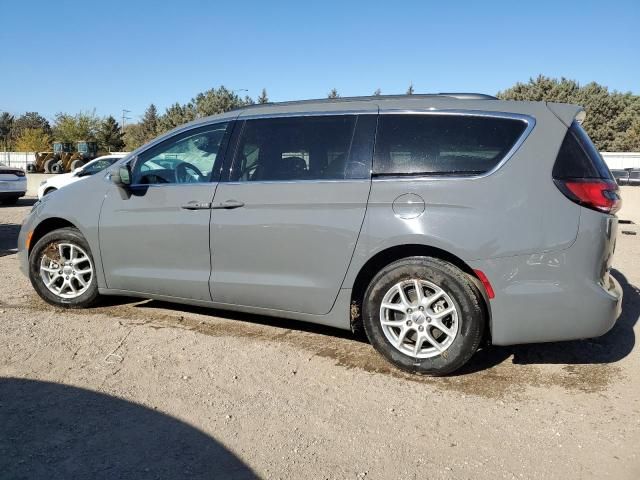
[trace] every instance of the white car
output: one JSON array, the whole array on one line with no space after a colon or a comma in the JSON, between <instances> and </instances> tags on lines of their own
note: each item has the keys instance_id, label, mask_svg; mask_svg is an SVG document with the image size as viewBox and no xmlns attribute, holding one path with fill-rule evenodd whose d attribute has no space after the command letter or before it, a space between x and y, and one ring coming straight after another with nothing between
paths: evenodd
<instances>
[{"instance_id":1,"label":"white car","mask_svg":"<svg viewBox=\"0 0 640 480\"><path fill-rule=\"evenodd\" d=\"M38 189L38 198L40 199L44 196L53 192L65 186L80 180L85 177L93 175L103 170L128 154L128 152L118 152L96 158L83 166L69 173L54 176L42 181Z\"/></svg>"},{"instance_id":2,"label":"white car","mask_svg":"<svg viewBox=\"0 0 640 480\"><path fill-rule=\"evenodd\" d=\"M24 170L14 167L8 167L1 163L0 164L0 203L7 204L15 204L18 200L26 194L27 188L27 179Z\"/></svg>"}]
</instances>

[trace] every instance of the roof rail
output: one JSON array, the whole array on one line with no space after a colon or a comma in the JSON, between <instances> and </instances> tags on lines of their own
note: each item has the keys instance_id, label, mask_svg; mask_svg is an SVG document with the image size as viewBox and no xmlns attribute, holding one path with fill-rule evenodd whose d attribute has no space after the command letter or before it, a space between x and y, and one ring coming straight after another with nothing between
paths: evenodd
<instances>
[{"instance_id":1,"label":"roof rail","mask_svg":"<svg viewBox=\"0 0 640 480\"><path fill-rule=\"evenodd\" d=\"M498 98L494 96L486 94L476 93L464 93L439 93L439 95L460 99L469 100L498 100Z\"/></svg>"},{"instance_id":2,"label":"roof rail","mask_svg":"<svg viewBox=\"0 0 640 480\"><path fill-rule=\"evenodd\" d=\"M262 104L247 105L233 110L253 109L256 108L272 106L302 105L310 103L341 103L363 101L375 101L399 99L424 98L435 98L440 97L453 98L463 100L497 100L499 99L491 95L476 93L430 93L428 94L403 94L387 95L365 96L344 97L296 100L277 102L269 102Z\"/></svg>"}]
</instances>

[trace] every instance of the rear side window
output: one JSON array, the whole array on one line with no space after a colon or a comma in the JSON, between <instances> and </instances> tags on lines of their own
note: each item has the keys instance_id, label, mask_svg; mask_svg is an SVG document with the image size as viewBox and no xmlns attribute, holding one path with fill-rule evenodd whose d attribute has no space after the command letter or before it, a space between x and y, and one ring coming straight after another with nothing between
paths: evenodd
<instances>
[{"instance_id":1,"label":"rear side window","mask_svg":"<svg viewBox=\"0 0 640 480\"><path fill-rule=\"evenodd\" d=\"M476 175L485 173L496 167L512 148L526 129L527 124L523 120L482 116L454 115L387 114L381 116L378 128L374 161L374 173L380 175Z\"/></svg>"},{"instance_id":2,"label":"rear side window","mask_svg":"<svg viewBox=\"0 0 640 480\"><path fill-rule=\"evenodd\" d=\"M612 175L603 159L582 127L575 121L566 134L562 144L552 172L553 178L558 180L583 178L602 179L613 179Z\"/></svg>"},{"instance_id":3,"label":"rear side window","mask_svg":"<svg viewBox=\"0 0 640 480\"><path fill-rule=\"evenodd\" d=\"M357 116L349 115L337 116L309 116L247 120L244 125L237 145L235 157L230 177L230 181L283 181L357 178L363 173L349 163L350 152ZM368 168L364 173L368 174Z\"/></svg>"}]
</instances>

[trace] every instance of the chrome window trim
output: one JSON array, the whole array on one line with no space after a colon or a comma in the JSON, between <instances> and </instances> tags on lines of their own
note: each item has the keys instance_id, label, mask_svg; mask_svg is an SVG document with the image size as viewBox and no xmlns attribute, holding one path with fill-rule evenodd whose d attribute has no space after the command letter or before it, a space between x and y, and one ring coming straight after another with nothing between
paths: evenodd
<instances>
[{"instance_id":1,"label":"chrome window trim","mask_svg":"<svg viewBox=\"0 0 640 480\"><path fill-rule=\"evenodd\" d=\"M313 183L341 183L370 182L372 178L355 178L353 179L311 179L289 180L270 180L248 181L233 181L221 182L227 185L246 185L269 184L298 184L302 183L306 184Z\"/></svg>"},{"instance_id":2,"label":"chrome window trim","mask_svg":"<svg viewBox=\"0 0 640 480\"><path fill-rule=\"evenodd\" d=\"M436 174L430 175L425 173L405 174L385 174L378 176L373 170L372 175L372 181L413 181L418 180L427 181L432 180L436 181L447 180L475 180L487 177L491 175L501 168L519 149L526 140L534 128L536 124L535 118L529 115L516 113L493 111L449 109L443 109L439 110L434 108L429 110L401 109L385 110L380 112L380 116L401 114L408 115L473 116L479 117L502 118L523 121L526 125L525 129L518 139L511 148L500 161L491 169L481 174L473 175L463 175L459 174L441 175Z\"/></svg>"}]
</instances>

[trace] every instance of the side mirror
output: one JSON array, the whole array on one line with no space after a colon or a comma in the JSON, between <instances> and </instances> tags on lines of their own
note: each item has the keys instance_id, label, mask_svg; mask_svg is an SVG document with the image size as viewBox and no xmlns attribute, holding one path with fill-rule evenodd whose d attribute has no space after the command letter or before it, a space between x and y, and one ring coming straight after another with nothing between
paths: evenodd
<instances>
[{"instance_id":1,"label":"side mirror","mask_svg":"<svg viewBox=\"0 0 640 480\"><path fill-rule=\"evenodd\" d=\"M111 177L112 181L117 185L122 186L127 186L131 184L131 173L129 164L120 165L116 170L112 172Z\"/></svg>"}]
</instances>

